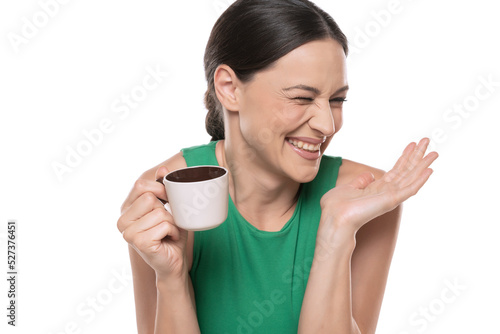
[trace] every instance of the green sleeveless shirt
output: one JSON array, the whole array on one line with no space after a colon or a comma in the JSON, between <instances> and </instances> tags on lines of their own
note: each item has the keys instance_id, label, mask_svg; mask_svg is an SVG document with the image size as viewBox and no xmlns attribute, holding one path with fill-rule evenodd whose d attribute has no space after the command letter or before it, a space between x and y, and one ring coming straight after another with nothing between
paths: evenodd
<instances>
[{"instance_id":1,"label":"green sleeveless shirt","mask_svg":"<svg viewBox=\"0 0 500 334\"><path fill-rule=\"evenodd\" d=\"M323 155L317 177L312 182L301 184L298 202L292 217L279 232L260 231L243 218L229 197L228 219L215 229L194 233L193 265L190 273L195 293L198 321L202 334L279 334L297 333L300 311L313 258L317 231L321 215L320 200L325 193L335 186L342 158ZM216 141L204 145L183 149L182 152L188 166L203 165L218 165L215 153Z\"/></svg>"}]
</instances>

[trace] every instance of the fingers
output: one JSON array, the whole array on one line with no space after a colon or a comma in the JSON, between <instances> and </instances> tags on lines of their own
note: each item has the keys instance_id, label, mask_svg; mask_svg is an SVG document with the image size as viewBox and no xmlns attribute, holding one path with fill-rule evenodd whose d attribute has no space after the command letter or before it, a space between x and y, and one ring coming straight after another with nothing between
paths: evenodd
<instances>
[{"instance_id":1,"label":"fingers","mask_svg":"<svg viewBox=\"0 0 500 334\"><path fill-rule=\"evenodd\" d=\"M166 174L168 174L169 171L168 170L165 166L162 166L156 171L155 176L156 182L157 182L163 185L163 179ZM165 205L167 202L168 201L161 198L157 198Z\"/></svg>"},{"instance_id":2,"label":"fingers","mask_svg":"<svg viewBox=\"0 0 500 334\"><path fill-rule=\"evenodd\" d=\"M402 156L398 161L393 169L388 174L393 173L389 177L385 178L385 181L392 183L397 194L394 199L398 202L402 202L416 194L427 181L433 171L429 167L438 157L438 152L431 152L425 156L424 155L430 141L428 138L423 138L416 146L411 144L407 146Z\"/></svg>"},{"instance_id":3,"label":"fingers","mask_svg":"<svg viewBox=\"0 0 500 334\"><path fill-rule=\"evenodd\" d=\"M437 152L431 152L428 154L422 159L418 163L408 174L405 178L401 179L401 187L405 187L411 184L416 181L420 177L422 173L426 172L428 168L438 157L439 156Z\"/></svg>"},{"instance_id":4,"label":"fingers","mask_svg":"<svg viewBox=\"0 0 500 334\"><path fill-rule=\"evenodd\" d=\"M408 144L401 156L396 163L393 168L384 175L384 179L386 182L390 182L394 180L397 176L399 176L403 170L403 166L406 165L409 160L412 153L415 149L416 145L417 144L413 142L409 144Z\"/></svg>"},{"instance_id":5,"label":"fingers","mask_svg":"<svg viewBox=\"0 0 500 334\"><path fill-rule=\"evenodd\" d=\"M160 208L166 212L163 206L158 200L155 194L150 192L146 192L139 197L133 204L128 207L119 219L117 224L118 228L122 233L126 229L132 224L150 212L156 209Z\"/></svg>"},{"instance_id":6,"label":"fingers","mask_svg":"<svg viewBox=\"0 0 500 334\"><path fill-rule=\"evenodd\" d=\"M408 169L410 170L414 169L421 160L425 153L430 142L431 141L427 138L422 138L419 143L415 149L411 157L409 162Z\"/></svg>"},{"instance_id":7,"label":"fingers","mask_svg":"<svg viewBox=\"0 0 500 334\"><path fill-rule=\"evenodd\" d=\"M424 155L430 142L429 138L423 138L416 147L412 153L406 166L406 172L404 171L400 174L396 180L400 182L400 187L407 187L420 177L421 173L425 171L433 162L438 156L437 152L431 152L424 157ZM424 185L422 184L420 187Z\"/></svg>"},{"instance_id":8,"label":"fingers","mask_svg":"<svg viewBox=\"0 0 500 334\"><path fill-rule=\"evenodd\" d=\"M160 177L156 179L156 183L157 182L163 185L163 177ZM161 198L158 198L157 196L157 198L164 206L167 202L168 201Z\"/></svg>"},{"instance_id":9,"label":"fingers","mask_svg":"<svg viewBox=\"0 0 500 334\"><path fill-rule=\"evenodd\" d=\"M169 173L169 171L166 166L162 166L158 168L155 174L155 178L157 182L159 182L163 184L163 177Z\"/></svg>"},{"instance_id":10,"label":"fingers","mask_svg":"<svg viewBox=\"0 0 500 334\"><path fill-rule=\"evenodd\" d=\"M433 173L433 170L429 168L426 168L423 172L419 174L417 178L411 183L399 191L400 197L399 202L403 202L404 201L410 197L416 195L418 192L427 181L432 173Z\"/></svg>"},{"instance_id":11,"label":"fingers","mask_svg":"<svg viewBox=\"0 0 500 334\"><path fill-rule=\"evenodd\" d=\"M404 151L402 156L398 160L394 167L388 174L385 180L389 182L394 181L398 182L405 178L420 164L430 142L429 138L422 138L419 143L415 147L415 143L410 143Z\"/></svg>"},{"instance_id":12,"label":"fingers","mask_svg":"<svg viewBox=\"0 0 500 334\"><path fill-rule=\"evenodd\" d=\"M365 188L371 183L375 180L375 178L373 174L369 172L363 172L362 174L358 175L355 179L350 182L350 185L356 189L363 189Z\"/></svg>"},{"instance_id":13,"label":"fingers","mask_svg":"<svg viewBox=\"0 0 500 334\"><path fill-rule=\"evenodd\" d=\"M394 169L401 169L404 164L408 161L411 154L415 149L416 145L417 144L413 142L409 144L408 144L404 151L403 152L402 156L400 157L393 168Z\"/></svg>"},{"instance_id":14,"label":"fingers","mask_svg":"<svg viewBox=\"0 0 500 334\"><path fill-rule=\"evenodd\" d=\"M402 173L399 174L404 174L404 172L409 171L411 171L418 163L422 158L426 150L429 143L429 139L428 138L424 138L420 140L420 142L415 147L413 151L411 151L407 158L402 164L398 170Z\"/></svg>"},{"instance_id":15,"label":"fingers","mask_svg":"<svg viewBox=\"0 0 500 334\"><path fill-rule=\"evenodd\" d=\"M166 202L168 201L167 195L165 191L165 188L162 182L155 182L155 181L143 178L139 178L135 183L132 189L127 198L124 202L122 206L122 213L133 203L142 195L147 192L153 193L159 199ZM157 170L156 175L158 177L162 177L168 173L167 167L162 166ZM167 172L162 175L165 171Z\"/></svg>"},{"instance_id":16,"label":"fingers","mask_svg":"<svg viewBox=\"0 0 500 334\"><path fill-rule=\"evenodd\" d=\"M126 241L141 249L152 243L154 244L166 237L169 236L175 241L180 239L180 232L173 222L173 218L167 211L162 208L157 208L142 217L134 223L128 226L123 232L123 236Z\"/></svg>"},{"instance_id":17,"label":"fingers","mask_svg":"<svg viewBox=\"0 0 500 334\"><path fill-rule=\"evenodd\" d=\"M180 232L179 228L175 225L168 222L161 222L161 223L141 233L143 238L148 241L158 242L168 237L170 237L174 241L180 240Z\"/></svg>"}]
</instances>

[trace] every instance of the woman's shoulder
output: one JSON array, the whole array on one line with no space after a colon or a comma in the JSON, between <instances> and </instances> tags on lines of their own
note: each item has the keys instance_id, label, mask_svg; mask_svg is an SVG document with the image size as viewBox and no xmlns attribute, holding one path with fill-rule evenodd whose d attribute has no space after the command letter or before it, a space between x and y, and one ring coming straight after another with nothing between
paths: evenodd
<instances>
[{"instance_id":1,"label":"woman's shoulder","mask_svg":"<svg viewBox=\"0 0 500 334\"><path fill-rule=\"evenodd\" d=\"M372 173L376 180L380 178L386 173L383 170L364 164L347 159L342 159L342 163L339 169L338 177L337 181L337 185L346 184L353 180L357 176L362 173L367 171Z\"/></svg>"},{"instance_id":2,"label":"woman's shoulder","mask_svg":"<svg viewBox=\"0 0 500 334\"><path fill-rule=\"evenodd\" d=\"M176 154L148 170L144 172L141 176L141 178L154 179L157 169L163 166L167 168L169 172L177 170L183 168L187 167L186 155L191 158L194 155L199 155L201 159L206 159L206 155L210 156L215 153L215 147L218 142L209 142L208 144L204 144L193 146L186 147L182 149Z\"/></svg>"},{"instance_id":3,"label":"woman's shoulder","mask_svg":"<svg viewBox=\"0 0 500 334\"><path fill-rule=\"evenodd\" d=\"M156 172L160 167L165 166L168 170L169 171L175 171L175 170L187 167L187 165L185 159L184 159L182 151L181 151L176 154L155 166L148 170L144 172L141 176L141 178L150 179L154 179L156 174Z\"/></svg>"}]
</instances>

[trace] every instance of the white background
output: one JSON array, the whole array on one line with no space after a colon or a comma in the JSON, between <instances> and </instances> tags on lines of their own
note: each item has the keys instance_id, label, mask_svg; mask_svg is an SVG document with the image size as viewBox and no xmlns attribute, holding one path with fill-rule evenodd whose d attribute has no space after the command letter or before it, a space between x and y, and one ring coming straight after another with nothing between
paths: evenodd
<instances>
[{"instance_id":1,"label":"white background","mask_svg":"<svg viewBox=\"0 0 500 334\"><path fill-rule=\"evenodd\" d=\"M62 5L43 23L42 2L25 0L0 3L0 111L0 237L2 278L0 283L1 333L18 333L135 333L135 316L127 247L116 227L120 206L138 175L185 147L210 141L204 129L205 110L202 103L205 86L202 62L204 48L213 23L230 0L167 1L71 1ZM498 165L500 82L498 30L500 25L493 0L458 1L401 0L389 16L376 15L393 8L389 0L325 1L315 2L334 17L349 39L353 50L348 58L350 92L345 107L345 125L326 152L388 170L407 143L438 133L433 147L440 153L432 178L416 197L407 202L378 327L378 333L401 334L428 333L498 333L499 296L498 245ZM10 218L18 221L18 327L6 326L6 223ZM148 68L169 72L160 85L152 91L128 115L114 112L112 105L141 85ZM83 159L59 178L52 167L55 162L64 164L69 151L87 140L83 133L95 129L107 118L113 126ZM27 32L26 20L43 25L17 46L10 40ZM481 79L495 82L488 92ZM462 116L449 108L463 108ZM450 284L460 285L454 290L446 290Z\"/></svg>"}]
</instances>

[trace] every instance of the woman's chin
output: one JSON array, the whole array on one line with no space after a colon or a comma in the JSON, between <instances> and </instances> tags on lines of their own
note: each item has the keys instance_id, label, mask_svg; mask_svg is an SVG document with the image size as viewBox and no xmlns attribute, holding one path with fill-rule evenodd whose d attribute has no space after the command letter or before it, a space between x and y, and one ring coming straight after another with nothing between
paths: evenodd
<instances>
[{"instance_id":1,"label":"woman's chin","mask_svg":"<svg viewBox=\"0 0 500 334\"><path fill-rule=\"evenodd\" d=\"M316 176L318 172L318 168L308 167L300 170L296 170L289 174L289 177L294 181L298 183L307 183L313 181Z\"/></svg>"}]
</instances>

